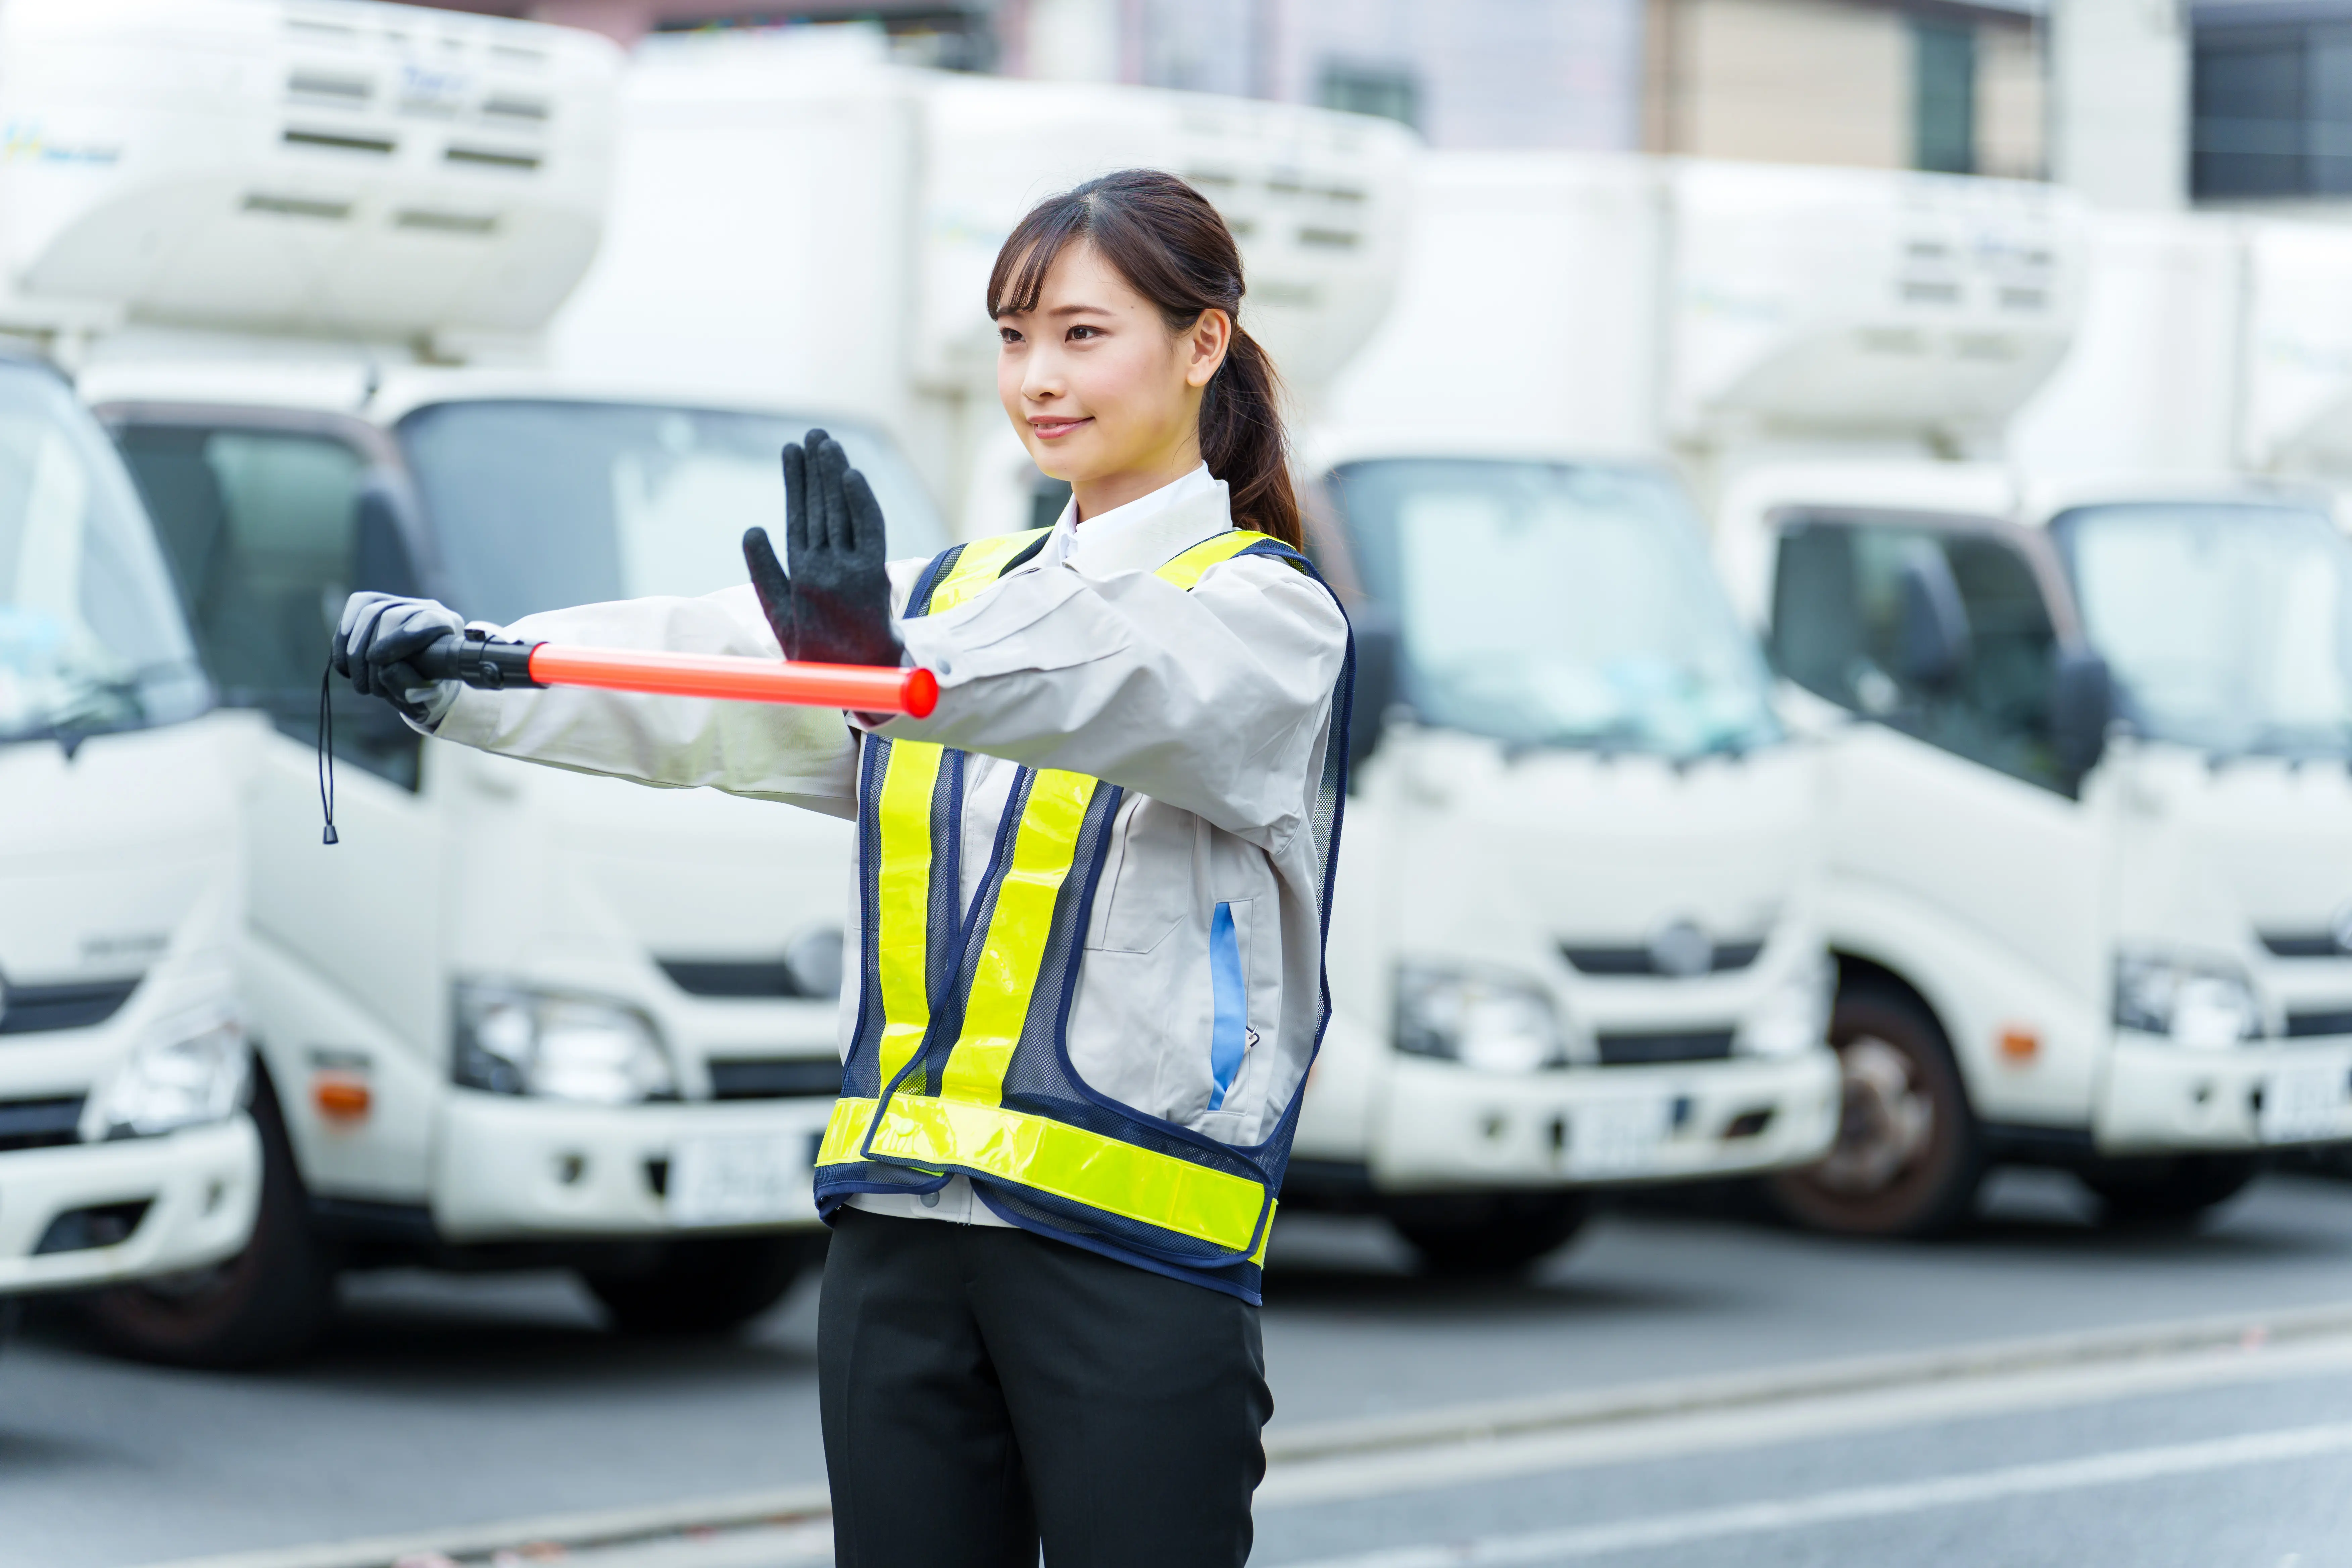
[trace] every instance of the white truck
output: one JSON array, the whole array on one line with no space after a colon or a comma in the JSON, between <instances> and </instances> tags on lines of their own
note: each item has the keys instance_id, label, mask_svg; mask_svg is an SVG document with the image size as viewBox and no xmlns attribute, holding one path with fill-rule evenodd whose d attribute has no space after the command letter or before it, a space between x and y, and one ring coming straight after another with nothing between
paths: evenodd
<instances>
[{"instance_id":1,"label":"white truck","mask_svg":"<svg viewBox=\"0 0 2352 1568\"><path fill-rule=\"evenodd\" d=\"M2187 1220L2242 1187L2266 1151L2352 1138L2352 943L2338 944L2352 886L2352 552L2330 526L2322 497L2247 477L2235 450L2242 235L2212 220L2102 217L2092 230L2053 192L1972 188L2017 214L2006 231L1934 221L1950 183L1913 182L1895 224L1823 207L1820 231L1890 262L1884 285L1850 290L1854 339L1916 344L1916 397L1859 407L1846 447L1728 475L1717 512L1718 541L1736 596L1763 627L1780 672L1820 700L1832 725L1828 927L1843 974L1834 1034L1846 1064L1846 1129L1832 1159L1779 1189L1798 1215L1830 1228L1880 1234L1930 1231L1964 1214L1987 1165L2009 1160L2073 1171L2117 1220ZM2004 407L2022 404L2079 310L2080 342L2003 438ZM1935 416L1936 388L1956 395L1970 378L2002 390Z\"/></svg>"},{"instance_id":2,"label":"white truck","mask_svg":"<svg viewBox=\"0 0 2352 1568\"><path fill-rule=\"evenodd\" d=\"M205 666L226 703L247 711L245 858L252 901L239 971L255 1049L268 1190L253 1245L227 1268L100 1299L100 1324L136 1352L205 1363L298 1353L331 1311L337 1271L387 1263L573 1266L625 1330L692 1331L732 1325L776 1300L815 1241L808 1166L838 1082L834 1040L848 826L715 794L668 795L423 744L375 704L322 679L326 643L345 595L362 586L428 593L495 621L546 605L737 582L742 529L776 519L776 450L812 422L806 411L582 383L538 364L536 331L592 260L603 222L619 54L586 33L383 5L207 0L22 0L0 10L0 104L46 153L5 165L8 281L111 429L153 514ZM833 421L913 549L945 542L934 510L888 441L854 421ZM318 721L332 697L339 844L321 845Z\"/></svg>"},{"instance_id":3,"label":"white truck","mask_svg":"<svg viewBox=\"0 0 2352 1568\"><path fill-rule=\"evenodd\" d=\"M242 909L228 721L210 715L214 706L150 529L121 462L63 376L23 350L0 350L0 1315L21 1293L77 1289L210 1268L244 1247L261 1198L264 1148L246 1107L248 1063L231 960Z\"/></svg>"},{"instance_id":4,"label":"white truck","mask_svg":"<svg viewBox=\"0 0 2352 1568\"><path fill-rule=\"evenodd\" d=\"M1832 974L1822 936L1819 755L1774 716L1769 671L1717 581L1702 531L1656 432L1647 373L1664 293L1657 168L1639 160L1433 153L1421 161L1412 244L1391 315L1333 390L1309 447L1325 563L1366 609L1398 633L1397 707L1350 799L1330 946L1334 1017L1304 1112L1285 1203L1382 1213L1438 1267L1497 1267L1526 1261L1572 1232L1595 1187L1759 1173L1816 1160L1836 1131L1839 1073L1825 1039Z\"/></svg>"}]
</instances>

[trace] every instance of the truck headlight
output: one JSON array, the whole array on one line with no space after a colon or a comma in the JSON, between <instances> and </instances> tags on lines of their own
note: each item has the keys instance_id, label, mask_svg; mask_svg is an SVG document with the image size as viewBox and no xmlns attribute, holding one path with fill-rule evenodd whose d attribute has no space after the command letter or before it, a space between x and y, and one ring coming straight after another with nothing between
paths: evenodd
<instances>
[{"instance_id":1,"label":"truck headlight","mask_svg":"<svg viewBox=\"0 0 2352 1568\"><path fill-rule=\"evenodd\" d=\"M2182 1047L2223 1050L2263 1034L2261 1007L2250 983L2242 973L2221 965L2190 963L2163 955L2126 954L2116 961L2113 1022L2118 1026L2167 1037Z\"/></svg>"},{"instance_id":2,"label":"truck headlight","mask_svg":"<svg viewBox=\"0 0 2352 1568\"><path fill-rule=\"evenodd\" d=\"M1452 1059L1475 1069L1503 1072L1523 1072L1566 1065L1565 1046L1549 995L1538 984L1507 976L1405 965L1399 971L1395 1033L1396 1048L1407 1054Z\"/></svg>"},{"instance_id":3,"label":"truck headlight","mask_svg":"<svg viewBox=\"0 0 2352 1568\"><path fill-rule=\"evenodd\" d=\"M497 1092L607 1104L623 1104L677 1096L677 1079L654 1022L637 1008L615 1000L491 984L462 982L455 987L455 1033L452 1076L458 1085Z\"/></svg>"},{"instance_id":4,"label":"truck headlight","mask_svg":"<svg viewBox=\"0 0 2352 1568\"><path fill-rule=\"evenodd\" d=\"M114 1068L87 1098L78 1130L86 1143L155 1135L227 1120L244 1104L249 1077L249 1057L241 1030L235 1022L210 1015L166 1026Z\"/></svg>"},{"instance_id":5,"label":"truck headlight","mask_svg":"<svg viewBox=\"0 0 2352 1568\"><path fill-rule=\"evenodd\" d=\"M1803 964L1770 990L1739 1025L1734 1044L1745 1054L1766 1057L1791 1057L1826 1045L1836 980L1835 964L1824 954Z\"/></svg>"}]
</instances>

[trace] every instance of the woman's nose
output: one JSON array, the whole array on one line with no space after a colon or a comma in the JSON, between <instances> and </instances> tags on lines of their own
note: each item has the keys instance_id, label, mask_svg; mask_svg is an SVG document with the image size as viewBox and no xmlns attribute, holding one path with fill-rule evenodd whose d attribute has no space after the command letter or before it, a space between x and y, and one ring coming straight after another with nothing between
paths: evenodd
<instances>
[{"instance_id":1,"label":"woman's nose","mask_svg":"<svg viewBox=\"0 0 2352 1568\"><path fill-rule=\"evenodd\" d=\"M1065 387L1057 368L1046 355L1033 354L1024 365L1021 389L1024 397L1030 400L1044 400L1060 395Z\"/></svg>"}]
</instances>

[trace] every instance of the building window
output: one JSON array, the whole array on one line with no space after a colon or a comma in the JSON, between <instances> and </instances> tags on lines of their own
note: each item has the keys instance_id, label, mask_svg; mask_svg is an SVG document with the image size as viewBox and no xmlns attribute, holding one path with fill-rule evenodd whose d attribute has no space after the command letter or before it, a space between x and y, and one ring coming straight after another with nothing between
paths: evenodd
<instances>
[{"instance_id":1,"label":"building window","mask_svg":"<svg viewBox=\"0 0 2352 1568\"><path fill-rule=\"evenodd\" d=\"M1974 28L1969 24L1914 18L1911 25L1914 64L1914 165L1921 170L1963 174L1976 172L1976 114L1977 43Z\"/></svg>"},{"instance_id":2,"label":"building window","mask_svg":"<svg viewBox=\"0 0 2352 1568\"><path fill-rule=\"evenodd\" d=\"M1327 60L1321 72L1319 101L1326 108L1383 117L1417 128L1419 122L1418 87L1412 73L1402 68Z\"/></svg>"},{"instance_id":3,"label":"building window","mask_svg":"<svg viewBox=\"0 0 2352 1568\"><path fill-rule=\"evenodd\" d=\"M2192 92L2191 184L2198 198L2332 196L2352 195L2352 26L2337 24L2200 29L2195 42Z\"/></svg>"}]
</instances>

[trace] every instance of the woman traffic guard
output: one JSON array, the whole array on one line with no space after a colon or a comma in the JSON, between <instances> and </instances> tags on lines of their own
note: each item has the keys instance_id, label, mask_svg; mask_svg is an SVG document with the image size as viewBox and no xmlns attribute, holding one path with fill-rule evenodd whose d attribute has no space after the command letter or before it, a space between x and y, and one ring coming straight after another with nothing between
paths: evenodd
<instances>
[{"instance_id":1,"label":"woman traffic guard","mask_svg":"<svg viewBox=\"0 0 2352 1568\"><path fill-rule=\"evenodd\" d=\"M1305 561L1271 363L1237 321L1244 286L1234 240L1209 202L1172 175L1134 170L1097 179L1038 205L1005 241L989 283L1002 403L1038 468L1073 489L1053 528L970 542L929 561L887 562L883 517L864 480L821 430L785 450L787 563L747 535L752 585L695 599L651 598L535 615L499 634L515 639L928 668L941 691L929 718L855 715L575 689L481 691L419 679L407 658L461 621L433 602L354 595L336 639L336 666L439 737L534 761L673 786L707 785L856 818L859 830L851 921L859 962L842 998L844 1085L815 1164L818 1205L835 1228L820 1304L820 1400L841 1568L1034 1568L1041 1542L1052 1568L1196 1568L1245 1561L1270 1404L1257 1320L1260 1268L1306 1077L1327 1016L1322 946L1343 794L1353 649L1345 616Z\"/></svg>"}]
</instances>

